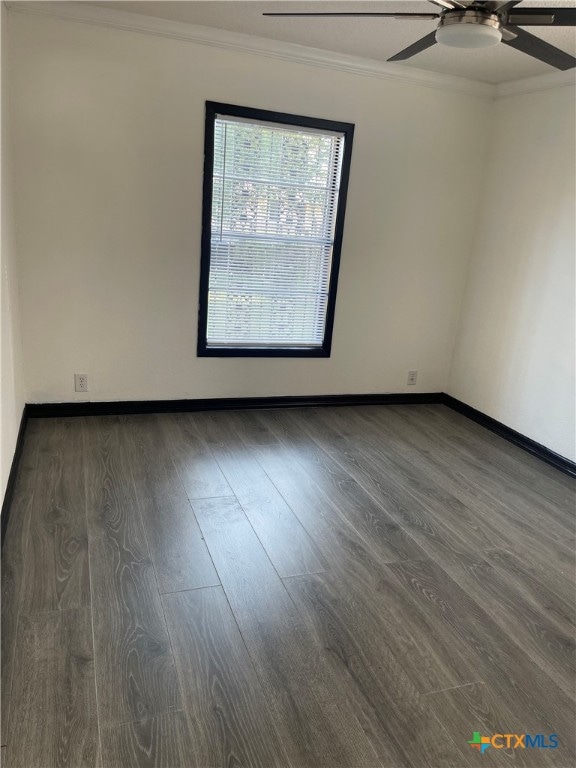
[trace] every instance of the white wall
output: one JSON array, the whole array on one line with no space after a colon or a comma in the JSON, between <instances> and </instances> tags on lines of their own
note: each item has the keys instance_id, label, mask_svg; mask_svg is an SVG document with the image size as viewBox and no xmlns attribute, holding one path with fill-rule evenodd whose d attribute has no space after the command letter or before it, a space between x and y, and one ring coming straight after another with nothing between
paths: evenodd
<instances>
[{"instance_id":1,"label":"white wall","mask_svg":"<svg viewBox=\"0 0 576 768\"><path fill-rule=\"evenodd\" d=\"M575 194L575 95L572 86L501 99L497 102L487 175L476 240L465 295L449 385L449 393L564 456L575 459L575 290L574 273L576 205Z\"/></svg>"},{"instance_id":2,"label":"white wall","mask_svg":"<svg viewBox=\"0 0 576 768\"><path fill-rule=\"evenodd\" d=\"M445 389L478 199L478 188L492 103L479 97L125 31L14 13L14 136L18 172L16 189L27 401L81 400L73 391L73 372L88 373L91 400L136 399L405 391L407 370L419 369L419 384L408 391L439 391ZM323 360L199 359L195 357L201 223L204 103L206 99L352 122L356 125L332 356Z\"/></svg>"},{"instance_id":3,"label":"white wall","mask_svg":"<svg viewBox=\"0 0 576 768\"><path fill-rule=\"evenodd\" d=\"M1 180L0 297L1 346L0 359L0 499L3 495L10 470L24 403L24 390L22 380L22 361L19 326L18 291L16 276L14 222L12 199L11 159L9 129L9 105L7 81L7 73L9 64L7 27L8 17L5 6L1 2L1 85L2 89L1 148Z\"/></svg>"}]
</instances>

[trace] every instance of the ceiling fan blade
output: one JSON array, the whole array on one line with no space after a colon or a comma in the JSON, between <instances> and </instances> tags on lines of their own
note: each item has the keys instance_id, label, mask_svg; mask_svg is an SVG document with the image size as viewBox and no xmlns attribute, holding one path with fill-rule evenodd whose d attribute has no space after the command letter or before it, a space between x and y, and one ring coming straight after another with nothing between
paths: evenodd
<instances>
[{"instance_id":1,"label":"ceiling fan blade","mask_svg":"<svg viewBox=\"0 0 576 768\"><path fill-rule=\"evenodd\" d=\"M491 12L498 12L500 13L507 10L507 9L519 4L523 0L473 0L469 5L481 6L485 9Z\"/></svg>"},{"instance_id":2,"label":"ceiling fan blade","mask_svg":"<svg viewBox=\"0 0 576 768\"><path fill-rule=\"evenodd\" d=\"M576 26L576 8L522 8L509 14L508 19L509 23L522 26L535 25L570 26Z\"/></svg>"},{"instance_id":3,"label":"ceiling fan blade","mask_svg":"<svg viewBox=\"0 0 576 768\"><path fill-rule=\"evenodd\" d=\"M507 42L513 40L517 37L516 33L514 32L510 29L505 27L501 27L502 41Z\"/></svg>"},{"instance_id":4,"label":"ceiling fan blade","mask_svg":"<svg viewBox=\"0 0 576 768\"><path fill-rule=\"evenodd\" d=\"M516 35L515 39L509 40L502 39L503 43L563 71L576 67L576 58L569 54L524 30L519 27L512 26L508 29Z\"/></svg>"},{"instance_id":5,"label":"ceiling fan blade","mask_svg":"<svg viewBox=\"0 0 576 768\"><path fill-rule=\"evenodd\" d=\"M436 31L433 31L413 44L388 59L388 61L398 61L405 60L436 44Z\"/></svg>"},{"instance_id":6,"label":"ceiling fan blade","mask_svg":"<svg viewBox=\"0 0 576 768\"><path fill-rule=\"evenodd\" d=\"M446 10L451 10L464 8L466 4L457 0L428 0L429 2L442 8Z\"/></svg>"},{"instance_id":7,"label":"ceiling fan blade","mask_svg":"<svg viewBox=\"0 0 576 768\"><path fill-rule=\"evenodd\" d=\"M261 14L264 16L273 17L325 17L356 18L360 17L369 18L375 18L379 17L401 19L428 20L432 20L440 18L440 14L434 13L403 13L381 12L282 12L269 12Z\"/></svg>"}]
</instances>

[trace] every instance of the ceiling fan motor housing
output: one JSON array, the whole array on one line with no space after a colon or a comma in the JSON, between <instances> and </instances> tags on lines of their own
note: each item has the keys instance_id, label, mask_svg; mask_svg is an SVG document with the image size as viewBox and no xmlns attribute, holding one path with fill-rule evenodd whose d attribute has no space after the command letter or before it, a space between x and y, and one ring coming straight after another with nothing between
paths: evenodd
<instances>
[{"instance_id":1,"label":"ceiling fan motor housing","mask_svg":"<svg viewBox=\"0 0 576 768\"><path fill-rule=\"evenodd\" d=\"M436 33L436 41L441 44L454 47L467 48L483 48L498 44L502 39L502 22L497 14L470 9L450 11L442 14Z\"/></svg>"}]
</instances>

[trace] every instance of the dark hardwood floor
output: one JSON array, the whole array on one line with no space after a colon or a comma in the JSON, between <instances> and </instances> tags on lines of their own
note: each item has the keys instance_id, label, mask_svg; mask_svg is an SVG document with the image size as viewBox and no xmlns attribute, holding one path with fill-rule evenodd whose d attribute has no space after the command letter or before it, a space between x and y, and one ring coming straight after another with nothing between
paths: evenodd
<instances>
[{"instance_id":1,"label":"dark hardwood floor","mask_svg":"<svg viewBox=\"0 0 576 768\"><path fill-rule=\"evenodd\" d=\"M575 481L442 405L353 407L29 420L2 560L2 765L12 768L377 768L467 768L489 766L564 768L576 765L575 578ZM488 748L484 755L467 744L474 734L557 734L558 748Z\"/></svg>"}]
</instances>

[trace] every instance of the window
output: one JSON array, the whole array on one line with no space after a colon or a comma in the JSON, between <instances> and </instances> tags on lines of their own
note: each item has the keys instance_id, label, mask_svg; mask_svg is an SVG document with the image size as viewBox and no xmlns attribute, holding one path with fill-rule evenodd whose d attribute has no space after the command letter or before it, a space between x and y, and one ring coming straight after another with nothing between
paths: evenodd
<instances>
[{"instance_id":1,"label":"window","mask_svg":"<svg viewBox=\"0 0 576 768\"><path fill-rule=\"evenodd\" d=\"M344 214L354 125L207 102L206 115L204 193L198 356L261 356L328 357L330 352Z\"/></svg>"}]
</instances>

